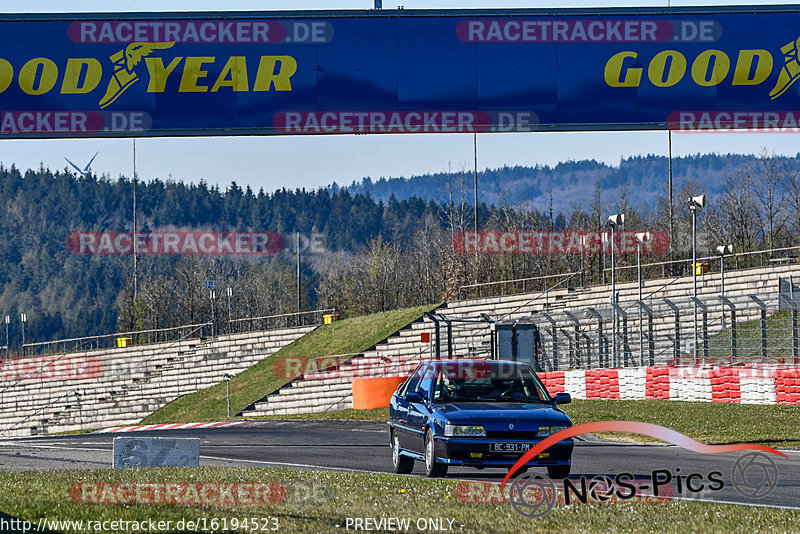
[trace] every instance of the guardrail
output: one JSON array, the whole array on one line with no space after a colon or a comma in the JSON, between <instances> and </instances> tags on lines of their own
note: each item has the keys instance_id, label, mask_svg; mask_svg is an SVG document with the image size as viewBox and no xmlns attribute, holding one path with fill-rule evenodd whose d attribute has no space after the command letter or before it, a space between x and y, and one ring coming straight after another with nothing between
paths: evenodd
<instances>
[{"instance_id":1,"label":"guardrail","mask_svg":"<svg viewBox=\"0 0 800 534\"><path fill-rule=\"evenodd\" d=\"M576 274L580 274L584 272L580 270L573 273L560 273L549 275L516 279L471 284L459 286L458 295L459 300L464 300L466 293L469 289L478 289L478 294L477 298L483 298L482 289L494 286L506 286L510 284L517 284L522 283L522 293L527 291L526 286L528 282L534 282L552 279L572 278Z\"/></svg>"},{"instance_id":2,"label":"guardrail","mask_svg":"<svg viewBox=\"0 0 800 534\"><path fill-rule=\"evenodd\" d=\"M321 321L322 315L335 313L336 309L324 309L264 316L233 319L229 321L231 328L231 332L236 333L268 329L282 326L286 328L293 326L302 326L306 324L316 324ZM242 329L241 325L248 324L250 328ZM260 325L264 326L261 328L253 328L253 325ZM307 323L306 317L311 317L311 321Z\"/></svg>"},{"instance_id":3,"label":"guardrail","mask_svg":"<svg viewBox=\"0 0 800 534\"><path fill-rule=\"evenodd\" d=\"M41 342L27 343L21 346L22 355L78 352L106 348L113 348L117 343L117 338L130 338L133 344L149 344L170 341L183 338L188 332L197 331L199 337L205 337L207 332L210 332L211 322L158 329L140 330L74 338L61 339Z\"/></svg>"},{"instance_id":4,"label":"guardrail","mask_svg":"<svg viewBox=\"0 0 800 534\"><path fill-rule=\"evenodd\" d=\"M777 253L787 253L794 250L800 253L800 247L784 247L757 251L743 252L728 254L724 256L726 271L756 267L765 267L765 256ZM662 267L662 275L665 267L677 265L685 268L691 275L691 268L692 258L672 260L641 264L643 275L646 269L651 270L655 267ZM774 257L766 258L768 264L783 264L797 262L800 258L800 254L796 256L785 255L781 257ZM721 255L697 257L697 263L709 263L709 271L715 271L722 257ZM621 272L639 268L635 263L631 265L616 266L616 271ZM742 259L749 259L757 256L757 262L743 262ZM611 268L604 268L603 273L611 272Z\"/></svg>"}]
</instances>

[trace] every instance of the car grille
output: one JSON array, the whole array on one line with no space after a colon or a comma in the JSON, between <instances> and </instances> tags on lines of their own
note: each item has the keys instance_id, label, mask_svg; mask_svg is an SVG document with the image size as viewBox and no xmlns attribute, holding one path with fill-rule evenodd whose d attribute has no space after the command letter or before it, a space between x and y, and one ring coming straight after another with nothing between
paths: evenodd
<instances>
[{"instance_id":1,"label":"car grille","mask_svg":"<svg viewBox=\"0 0 800 534\"><path fill-rule=\"evenodd\" d=\"M513 439L534 439L538 436L536 431L521 431L501 430L503 431L495 430L486 430L486 437L490 438Z\"/></svg>"}]
</instances>

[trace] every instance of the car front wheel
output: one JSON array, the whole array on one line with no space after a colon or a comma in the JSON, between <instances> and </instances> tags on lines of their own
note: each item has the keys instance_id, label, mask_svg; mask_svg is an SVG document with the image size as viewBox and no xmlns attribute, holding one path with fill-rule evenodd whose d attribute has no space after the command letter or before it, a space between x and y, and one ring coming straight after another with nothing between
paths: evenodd
<instances>
[{"instance_id":1,"label":"car front wheel","mask_svg":"<svg viewBox=\"0 0 800 534\"><path fill-rule=\"evenodd\" d=\"M413 459L400 454L400 450L399 439L396 432L392 432L392 438L391 442L392 450L392 460L394 472L398 474L408 474L413 471L414 463Z\"/></svg>"},{"instance_id":2,"label":"car front wheel","mask_svg":"<svg viewBox=\"0 0 800 534\"><path fill-rule=\"evenodd\" d=\"M428 430L425 436L425 451L424 455L425 463L425 472L427 477L441 477L446 475L448 466L446 464L436 461L435 456L435 449L432 431Z\"/></svg>"}]
</instances>

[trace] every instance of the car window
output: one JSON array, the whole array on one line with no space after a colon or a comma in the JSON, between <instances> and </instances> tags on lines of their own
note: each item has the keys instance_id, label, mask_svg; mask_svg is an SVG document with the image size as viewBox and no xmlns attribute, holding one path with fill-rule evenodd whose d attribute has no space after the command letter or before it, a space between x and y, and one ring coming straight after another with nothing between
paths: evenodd
<instances>
[{"instance_id":1,"label":"car window","mask_svg":"<svg viewBox=\"0 0 800 534\"><path fill-rule=\"evenodd\" d=\"M400 395L404 397L410 391L415 391L423 375L424 370L423 366L418 366L418 368L416 369L405 383L400 393Z\"/></svg>"},{"instance_id":2,"label":"car window","mask_svg":"<svg viewBox=\"0 0 800 534\"><path fill-rule=\"evenodd\" d=\"M427 366L417 387L417 392L425 399L430 399L430 393L433 386L434 376L434 370L432 366Z\"/></svg>"},{"instance_id":3,"label":"car window","mask_svg":"<svg viewBox=\"0 0 800 534\"><path fill-rule=\"evenodd\" d=\"M433 398L434 402L473 401L550 402L550 397L545 387L529 367L516 365L505 365L505 362L493 362L489 365L485 364L479 369L473 369L471 373L467 373L462 370L453 371L448 369L440 370L437 374L434 384Z\"/></svg>"}]
</instances>

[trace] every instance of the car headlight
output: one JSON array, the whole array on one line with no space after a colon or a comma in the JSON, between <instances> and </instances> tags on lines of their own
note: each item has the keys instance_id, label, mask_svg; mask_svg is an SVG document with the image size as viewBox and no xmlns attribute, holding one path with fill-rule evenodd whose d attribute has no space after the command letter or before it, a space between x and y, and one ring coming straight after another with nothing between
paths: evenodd
<instances>
[{"instance_id":1,"label":"car headlight","mask_svg":"<svg viewBox=\"0 0 800 534\"><path fill-rule=\"evenodd\" d=\"M537 434L539 438L540 437L546 437L557 433L570 427L567 426L540 426Z\"/></svg>"},{"instance_id":2,"label":"car headlight","mask_svg":"<svg viewBox=\"0 0 800 534\"><path fill-rule=\"evenodd\" d=\"M483 426L473 425L458 425L446 424L445 426L444 435L454 437L478 437L485 436L485 430Z\"/></svg>"}]
</instances>

